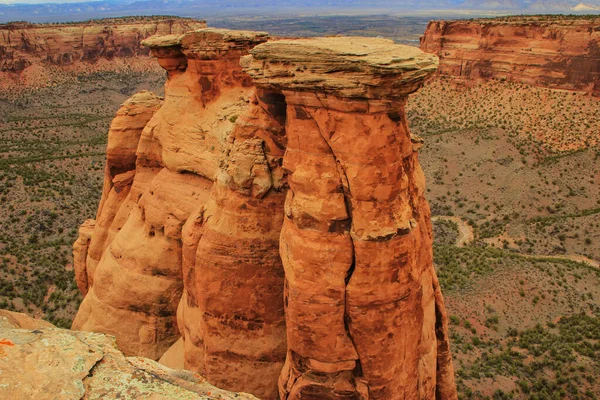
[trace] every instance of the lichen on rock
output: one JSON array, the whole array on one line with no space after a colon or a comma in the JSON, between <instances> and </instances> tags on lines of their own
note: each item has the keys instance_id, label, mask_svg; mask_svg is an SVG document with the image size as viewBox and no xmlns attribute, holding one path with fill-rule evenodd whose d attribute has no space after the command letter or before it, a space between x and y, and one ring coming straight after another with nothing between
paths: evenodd
<instances>
[{"instance_id":1,"label":"lichen on rock","mask_svg":"<svg viewBox=\"0 0 600 400\"><path fill-rule=\"evenodd\" d=\"M69 400L74 399L154 399L251 400L256 398L248 394L227 392L211 385L200 376L187 371L178 371L167 368L152 360L139 357L126 357L116 346L114 338L99 333L70 331L56 328L44 321L30 319L22 314L0 311L0 398L11 399Z\"/></svg>"}]
</instances>

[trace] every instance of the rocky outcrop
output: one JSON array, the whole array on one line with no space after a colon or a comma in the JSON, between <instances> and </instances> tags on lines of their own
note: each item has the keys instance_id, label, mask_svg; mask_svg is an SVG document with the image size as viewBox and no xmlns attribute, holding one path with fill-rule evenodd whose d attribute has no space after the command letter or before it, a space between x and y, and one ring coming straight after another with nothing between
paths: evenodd
<instances>
[{"instance_id":1,"label":"rocky outcrop","mask_svg":"<svg viewBox=\"0 0 600 400\"><path fill-rule=\"evenodd\" d=\"M418 50L381 39L351 38L329 38L270 42L256 47L241 63L260 89L281 91L287 105L287 147L282 167L288 172L289 187L280 242L280 252L285 272L285 294L288 355L279 382L280 398L359 399L434 398L455 399L454 379L446 332L444 307L432 262L432 238L429 208L424 198L424 179L407 125L404 107L408 95L418 89L426 76L435 71L438 60Z\"/></svg>"},{"instance_id":2,"label":"rocky outcrop","mask_svg":"<svg viewBox=\"0 0 600 400\"><path fill-rule=\"evenodd\" d=\"M58 329L45 321L35 320L24 315L0 310L0 374L2 378L0 388L0 397L4 399L98 399L102 398L191 399L251 400L256 398L248 394L227 392L211 385L200 376L190 372L169 369L151 360L138 357L127 357L116 347L114 339L103 334Z\"/></svg>"},{"instance_id":3,"label":"rocky outcrop","mask_svg":"<svg viewBox=\"0 0 600 400\"><path fill-rule=\"evenodd\" d=\"M67 66L78 62L93 63L101 59L126 58L148 55L149 50L141 45L142 40L152 35L182 34L190 30L205 27L205 22L191 19L147 17L135 19L126 17L92 21L72 24L44 24L12 23L0 25L0 71L19 72L31 65L45 63L60 66Z\"/></svg>"},{"instance_id":4,"label":"rocky outcrop","mask_svg":"<svg viewBox=\"0 0 600 400\"><path fill-rule=\"evenodd\" d=\"M110 129L104 194L95 223L86 222L74 247L78 283L86 295L72 328L111 333L126 354L142 355L198 372L218 387L251 393L263 399L335 399L456 398L445 310L432 261L432 238L429 208L423 196L425 179L418 163L419 138L409 133L404 108L408 95L418 89L437 66L437 58L387 40L360 38L330 38L269 41L264 33L204 28L182 35L155 36L144 42L168 74L164 102L145 92L134 116L127 110L140 100L126 102Z\"/></svg>"},{"instance_id":5,"label":"rocky outcrop","mask_svg":"<svg viewBox=\"0 0 600 400\"><path fill-rule=\"evenodd\" d=\"M446 21L431 21L421 39L421 50L440 56L439 73L471 80L486 79L499 79L552 88L584 91L600 97L600 18L581 18L558 16L542 16L538 17L506 17L498 19L489 19Z\"/></svg>"},{"instance_id":6,"label":"rocky outcrop","mask_svg":"<svg viewBox=\"0 0 600 400\"><path fill-rule=\"evenodd\" d=\"M140 101L135 96L123 106L110 129L104 193L89 246L85 268L88 282L87 293L72 328L113 333L124 352L158 359L181 334L184 340L186 368L202 372L213 382L221 382L228 387L247 387L262 397L276 394L275 382L285 356L285 326L283 312L283 273L277 247L282 217L283 192L270 194L272 188L281 189L282 172L275 172L282 156L281 136L282 122L270 119L254 99L255 117L238 118L247 110L254 91L249 77L240 70L239 59L253 46L266 40L265 33L203 29L176 38L170 37L150 40L146 43L170 75L165 88L166 97L159 110L156 102L144 101L132 116L131 105ZM248 332L264 344L262 349L247 347ZM115 178L127 176L117 193ZM120 140L127 140L131 145L118 151ZM263 140L268 140L272 150L263 150ZM254 292L259 293L254 302L249 300ZM174 320L179 305L179 324Z\"/></svg>"},{"instance_id":7,"label":"rocky outcrop","mask_svg":"<svg viewBox=\"0 0 600 400\"><path fill-rule=\"evenodd\" d=\"M124 224L130 209L135 205L136 193L141 194L142 189L137 187L133 195L129 196L132 187L135 174L137 157L136 153L143 129L162 104L161 99L149 92L140 92L129 99L122 105L111 124L108 134L107 157L104 176L103 192L95 220L88 220L79 228L79 236L73 247L74 251L74 267L76 280L79 288L84 295L93 282L94 272L107 246Z\"/></svg>"}]
</instances>

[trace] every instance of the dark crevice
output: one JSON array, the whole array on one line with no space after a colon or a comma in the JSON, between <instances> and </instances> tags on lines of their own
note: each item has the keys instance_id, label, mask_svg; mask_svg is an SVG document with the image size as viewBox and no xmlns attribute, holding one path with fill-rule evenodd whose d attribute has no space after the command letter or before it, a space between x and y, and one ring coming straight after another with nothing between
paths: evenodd
<instances>
[{"instance_id":1,"label":"dark crevice","mask_svg":"<svg viewBox=\"0 0 600 400\"><path fill-rule=\"evenodd\" d=\"M439 290L434 283L433 287L433 291L435 300L435 315L436 319L435 324L435 332L438 343L442 342L447 343L446 335L444 329L444 323L442 311L438 302L437 296L436 295Z\"/></svg>"},{"instance_id":2,"label":"dark crevice","mask_svg":"<svg viewBox=\"0 0 600 400\"><path fill-rule=\"evenodd\" d=\"M285 100L285 96L280 92L272 91L260 93L259 98L260 101L258 103L262 110L270 116L271 118L279 123L281 127L285 127L287 116L287 104ZM285 135L285 129L282 128L283 135ZM262 102L267 108L263 107L261 103Z\"/></svg>"},{"instance_id":3,"label":"dark crevice","mask_svg":"<svg viewBox=\"0 0 600 400\"><path fill-rule=\"evenodd\" d=\"M354 272L356 265L355 258L354 256L350 267L348 270L347 269L345 280L345 285L347 286Z\"/></svg>"},{"instance_id":4,"label":"dark crevice","mask_svg":"<svg viewBox=\"0 0 600 400\"><path fill-rule=\"evenodd\" d=\"M394 122L398 123L399 122L402 120L402 116L400 112L396 110L392 111L389 111L387 114L388 118Z\"/></svg>"}]
</instances>

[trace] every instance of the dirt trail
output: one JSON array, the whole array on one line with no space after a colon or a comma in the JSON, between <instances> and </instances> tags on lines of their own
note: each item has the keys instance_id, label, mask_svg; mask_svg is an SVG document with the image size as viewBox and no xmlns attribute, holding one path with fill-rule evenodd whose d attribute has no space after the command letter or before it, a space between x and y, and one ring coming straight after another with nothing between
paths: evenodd
<instances>
[{"instance_id":1,"label":"dirt trail","mask_svg":"<svg viewBox=\"0 0 600 400\"><path fill-rule=\"evenodd\" d=\"M472 227L465 221L459 217L451 216L436 216L432 217L432 221L440 220L444 220L451 221L456 223L458 227L458 231L459 235L456 241L456 247L463 247L471 243L474 239L474 232Z\"/></svg>"},{"instance_id":2,"label":"dirt trail","mask_svg":"<svg viewBox=\"0 0 600 400\"><path fill-rule=\"evenodd\" d=\"M436 216L432 217L432 221L441 220L445 220L455 222L458 227L459 234L455 244L458 247L463 247L474 241L474 229L465 221L462 218L454 216ZM584 256L575 254L573 255L551 255L535 254L517 253L521 256L532 259L544 259L567 260L584 263L595 268L600 268L600 264L599 262Z\"/></svg>"}]
</instances>

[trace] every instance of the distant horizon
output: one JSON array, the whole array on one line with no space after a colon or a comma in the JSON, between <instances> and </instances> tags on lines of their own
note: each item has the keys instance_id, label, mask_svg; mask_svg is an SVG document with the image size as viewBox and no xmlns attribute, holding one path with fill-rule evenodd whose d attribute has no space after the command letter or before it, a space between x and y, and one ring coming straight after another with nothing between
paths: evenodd
<instances>
[{"instance_id":1,"label":"distant horizon","mask_svg":"<svg viewBox=\"0 0 600 400\"><path fill-rule=\"evenodd\" d=\"M24 0L26 1L20 0L0 0L0 5L29 5L52 4L59 4L74 3L78 3L99 2L104 0L90 0L86 1L82 0Z\"/></svg>"},{"instance_id":2,"label":"distant horizon","mask_svg":"<svg viewBox=\"0 0 600 400\"><path fill-rule=\"evenodd\" d=\"M0 23L23 21L34 23L55 23L80 22L95 19L136 16L169 15L205 19L219 19L236 17L257 18L275 18L291 16L364 15L412 16L444 19L449 18L460 19L469 18L548 14L561 15L600 15L600 0L523 0L372 0L368 1L354 0L330 0L327 5L322 5L319 0L205 0L201 2L184 0L0 0Z\"/></svg>"}]
</instances>

